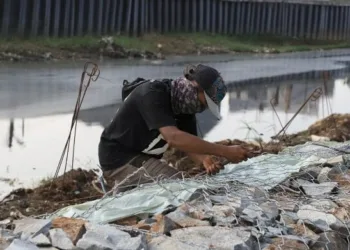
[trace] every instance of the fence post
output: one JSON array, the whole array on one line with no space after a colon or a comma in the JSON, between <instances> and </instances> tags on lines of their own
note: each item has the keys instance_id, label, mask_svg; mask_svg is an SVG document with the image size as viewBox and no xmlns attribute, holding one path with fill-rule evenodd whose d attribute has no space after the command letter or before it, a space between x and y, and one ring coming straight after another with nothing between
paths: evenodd
<instances>
[{"instance_id":1,"label":"fence post","mask_svg":"<svg viewBox=\"0 0 350 250\"><path fill-rule=\"evenodd\" d=\"M111 13L112 17L111 15L110 25L110 29L109 31L113 33L115 33L116 18L117 12L116 14L117 6L118 1L116 0L112 0Z\"/></svg>"},{"instance_id":2,"label":"fence post","mask_svg":"<svg viewBox=\"0 0 350 250\"><path fill-rule=\"evenodd\" d=\"M75 14L76 0L71 0L71 14L70 19L71 23L70 32L70 36L74 36L76 35L75 30Z\"/></svg>"},{"instance_id":3,"label":"fence post","mask_svg":"<svg viewBox=\"0 0 350 250\"><path fill-rule=\"evenodd\" d=\"M216 31L216 3L218 3L214 0L212 0L212 7L211 11L212 15L211 14L212 18L212 23L211 27L212 29L212 33L215 33Z\"/></svg>"},{"instance_id":4,"label":"fence post","mask_svg":"<svg viewBox=\"0 0 350 250\"><path fill-rule=\"evenodd\" d=\"M57 37L59 36L60 18L61 10L61 0L55 0L55 12L54 29L54 36Z\"/></svg>"},{"instance_id":5,"label":"fence post","mask_svg":"<svg viewBox=\"0 0 350 250\"><path fill-rule=\"evenodd\" d=\"M71 11L70 0L66 0L64 1L65 3L64 23L64 30L63 32L65 37L68 36L69 32L68 34L69 28L69 24L71 20L69 19L71 19L70 12Z\"/></svg>"},{"instance_id":6,"label":"fence post","mask_svg":"<svg viewBox=\"0 0 350 250\"><path fill-rule=\"evenodd\" d=\"M102 34L102 30L103 16L103 12L104 0L98 0L98 11L97 24L98 22L97 29L97 34L100 35Z\"/></svg>"},{"instance_id":7,"label":"fence post","mask_svg":"<svg viewBox=\"0 0 350 250\"><path fill-rule=\"evenodd\" d=\"M228 19L229 21L228 8L228 3L230 3L226 1L225 3L224 1L224 19L223 17L224 21L224 34L228 34L228 21L229 23Z\"/></svg>"},{"instance_id":8,"label":"fence post","mask_svg":"<svg viewBox=\"0 0 350 250\"><path fill-rule=\"evenodd\" d=\"M45 36L49 36L50 34L50 29L51 13L51 0L46 0L45 3L45 19L44 30L44 34Z\"/></svg>"},{"instance_id":9,"label":"fence post","mask_svg":"<svg viewBox=\"0 0 350 250\"><path fill-rule=\"evenodd\" d=\"M171 0L171 5L170 9L171 15L171 22L170 29L171 31L175 31L176 29L176 15L178 15L176 7L176 2L175 0Z\"/></svg>"},{"instance_id":10,"label":"fence post","mask_svg":"<svg viewBox=\"0 0 350 250\"><path fill-rule=\"evenodd\" d=\"M111 7L111 3L110 1L112 0L104 0L105 4L103 10L103 14L104 18L103 23L103 34L107 34L109 30L108 27L109 27L110 13ZM101 0L100 0L101 2L103 1Z\"/></svg>"},{"instance_id":11,"label":"fence post","mask_svg":"<svg viewBox=\"0 0 350 250\"><path fill-rule=\"evenodd\" d=\"M27 0L21 0L20 3L20 9L19 18L18 31L20 36L24 36L25 34L26 23L27 13ZM3 29L2 29L3 31L5 30Z\"/></svg>"},{"instance_id":12,"label":"fence post","mask_svg":"<svg viewBox=\"0 0 350 250\"><path fill-rule=\"evenodd\" d=\"M133 34L136 38L138 35L138 30L139 24L138 26L139 21L138 23L139 15L139 0L134 0L133 17Z\"/></svg>"},{"instance_id":13,"label":"fence post","mask_svg":"<svg viewBox=\"0 0 350 250\"><path fill-rule=\"evenodd\" d=\"M78 36L82 36L83 34L84 15L85 13L85 1L87 0L79 0L79 6L78 23L78 27L77 32Z\"/></svg>"},{"instance_id":14,"label":"fence post","mask_svg":"<svg viewBox=\"0 0 350 250\"><path fill-rule=\"evenodd\" d=\"M95 7L94 9L95 2L94 0L90 0L89 2L89 6L88 11L89 12L88 19L88 31L89 35L92 35L94 31L94 11ZM82 0L84 1L86 0Z\"/></svg>"},{"instance_id":15,"label":"fence post","mask_svg":"<svg viewBox=\"0 0 350 250\"><path fill-rule=\"evenodd\" d=\"M202 32L203 32L204 28L204 0L198 0L200 1L199 4L199 31ZM205 17L209 19L209 16Z\"/></svg>"},{"instance_id":16,"label":"fence post","mask_svg":"<svg viewBox=\"0 0 350 250\"><path fill-rule=\"evenodd\" d=\"M8 37L10 23L11 11L11 1L13 0L3 0L4 2L3 18L2 23L2 36L6 37L7 35Z\"/></svg>"},{"instance_id":17,"label":"fence post","mask_svg":"<svg viewBox=\"0 0 350 250\"><path fill-rule=\"evenodd\" d=\"M128 4L127 5L128 10L127 13L126 28L126 32L129 36L130 34L131 24L132 8L133 3L132 5L133 0L127 0Z\"/></svg>"},{"instance_id":18,"label":"fence post","mask_svg":"<svg viewBox=\"0 0 350 250\"><path fill-rule=\"evenodd\" d=\"M123 9L127 6L124 7L124 1L126 0L119 0L118 13L117 29L117 33L121 33L123 29L123 26L121 26L125 23L123 18L124 16L125 9Z\"/></svg>"},{"instance_id":19,"label":"fence post","mask_svg":"<svg viewBox=\"0 0 350 250\"><path fill-rule=\"evenodd\" d=\"M146 6L145 4L145 0L141 0L141 4L140 13L141 13L140 18L140 35L143 35L145 32L146 21L145 18L145 10Z\"/></svg>"},{"instance_id":20,"label":"fence post","mask_svg":"<svg viewBox=\"0 0 350 250\"><path fill-rule=\"evenodd\" d=\"M164 27L163 31L167 33L168 31L169 33L169 0L163 0L164 4L163 10L164 8L163 15L163 20L162 22L164 23ZM172 1L174 0L170 0Z\"/></svg>"}]
</instances>

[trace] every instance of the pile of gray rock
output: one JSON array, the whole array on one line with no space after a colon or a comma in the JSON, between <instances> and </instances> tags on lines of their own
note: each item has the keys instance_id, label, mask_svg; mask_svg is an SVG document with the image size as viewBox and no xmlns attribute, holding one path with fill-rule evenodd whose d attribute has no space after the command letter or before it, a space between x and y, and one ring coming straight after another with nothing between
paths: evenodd
<instances>
[{"instance_id":1,"label":"pile of gray rock","mask_svg":"<svg viewBox=\"0 0 350 250\"><path fill-rule=\"evenodd\" d=\"M15 221L0 222L2 226L0 242L0 248L9 250L22 249L36 250L41 249L124 249L135 250L148 249L152 250L203 249L261 249L268 250L281 249L344 250L349 249L350 223L350 178L349 165L341 155L329 161L325 164L305 167L299 173L295 174L273 189L268 191L255 187L249 187L242 184L233 184L232 189L206 190L198 190L189 200L178 207L169 207L160 214L152 215L139 215L127 218L105 225L99 225L80 219L67 218L43 219L26 218Z\"/></svg>"}]
</instances>

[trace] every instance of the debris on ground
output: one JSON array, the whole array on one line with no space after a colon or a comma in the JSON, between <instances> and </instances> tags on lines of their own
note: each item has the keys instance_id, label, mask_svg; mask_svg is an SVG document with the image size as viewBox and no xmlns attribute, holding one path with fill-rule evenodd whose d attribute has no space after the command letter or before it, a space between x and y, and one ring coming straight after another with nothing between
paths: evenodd
<instances>
[{"instance_id":1,"label":"debris on ground","mask_svg":"<svg viewBox=\"0 0 350 250\"><path fill-rule=\"evenodd\" d=\"M73 169L73 170L66 172L66 174L57 178L57 179L47 181L35 189L26 189L22 188L13 191L0 202L0 220L10 217L16 218L20 217L43 214L47 213L51 213L63 207L70 205L77 204L102 197L102 196L94 187L92 183L96 176L94 172L80 169Z\"/></svg>"},{"instance_id":2,"label":"debris on ground","mask_svg":"<svg viewBox=\"0 0 350 250\"><path fill-rule=\"evenodd\" d=\"M147 216L143 215L138 215L111 223L102 225L83 219L60 217L45 219L24 218L10 222L6 225L2 224L0 243L6 249L45 249L50 246L54 249L147 249L151 250L166 249L257 249L328 249L347 249L350 220L349 214L350 210L349 184L338 183L340 189L330 194L327 188L320 188L317 193L307 194L304 181L299 185L294 185L293 180L303 180L316 183L317 175L314 179L315 170L311 166L304 169L285 182L285 191L278 187L268 192L258 187L247 188L245 194L233 199L218 189L208 196L205 192L198 193L197 197L188 200L178 207L173 207L157 214ZM348 176L350 172L350 165L346 165L347 169L343 174L328 175L328 182L323 182L326 187L344 175ZM331 168L336 168L345 162L336 162Z\"/></svg>"},{"instance_id":3,"label":"debris on ground","mask_svg":"<svg viewBox=\"0 0 350 250\"><path fill-rule=\"evenodd\" d=\"M312 124L307 130L294 134L290 134L282 135L278 137L282 144L286 146L292 146L302 144L308 141L333 141L342 142L350 140L350 114L332 114L327 117Z\"/></svg>"}]
</instances>

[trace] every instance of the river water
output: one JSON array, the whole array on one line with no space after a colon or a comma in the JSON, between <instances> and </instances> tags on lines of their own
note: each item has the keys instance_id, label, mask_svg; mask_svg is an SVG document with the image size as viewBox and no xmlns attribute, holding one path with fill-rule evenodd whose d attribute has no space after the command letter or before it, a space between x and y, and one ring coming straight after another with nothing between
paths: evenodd
<instances>
[{"instance_id":1,"label":"river water","mask_svg":"<svg viewBox=\"0 0 350 250\"><path fill-rule=\"evenodd\" d=\"M218 122L207 112L198 115L199 131L206 140L213 141L229 138L246 139L261 138L265 140L278 133L316 88L321 88L324 92L318 99L307 103L288 129L288 134L305 129L314 122L332 113L350 113L350 85L348 80L350 70L347 66L350 59L350 50L337 50L339 51L286 54L263 56L244 56L232 55L218 56L176 57L170 58L165 61L99 61L100 78L89 87L79 117L75 150L74 167L94 168L98 165L97 148L100 134L120 105L120 90L123 79L131 80L138 76L149 78L165 77L170 78L179 76L187 62L203 62L219 69L229 86L229 92L221 104L222 120ZM2 160L0 164L0 196L14 188L22 185L32 187L42 179L54 175L68 134L82 70L85 63L59 63L35 64L5 64L0 66L0 154ZM71 157L67 167L71 168ZM273 98L274 108L270 105Z\"/></svg>"}]
</instances>

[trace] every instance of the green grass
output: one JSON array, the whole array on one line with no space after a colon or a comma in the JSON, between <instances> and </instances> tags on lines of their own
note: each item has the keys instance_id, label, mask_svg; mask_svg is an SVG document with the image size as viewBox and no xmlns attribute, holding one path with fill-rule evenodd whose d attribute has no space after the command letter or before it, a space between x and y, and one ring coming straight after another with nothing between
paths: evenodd
<instances>
[{"instance_id":1,"label":"green grass","mask_svg":"<svg viewBox=\"0 0 350 250\"><path fill-rule=\"evenodd\" d=\"M115 42L123 47L128 49L145 50L156 52L159 50L158 45L161 44L162 48L161 52L165 54L195 54L199 51L211 50L213 52L228 52L228 51L253 53L258 52L268 52L273 53L303 51L324 49L324 50L340 48L350 48L350 42L344 41L314 41L281 37L263 36L240 36L216 35L205 33L169 33L165 34L148 34L141 37L131 37L120 35L113 36ZM62 51L88 53L97 53L100 47L99 41L102 37L90 36L83 37L61 38L46 38L42 37L30 39L22 39L16 38L8 39L0 38L0 51L14 52L26 50L52 52Z\"/></svg>"}]
</instances>

